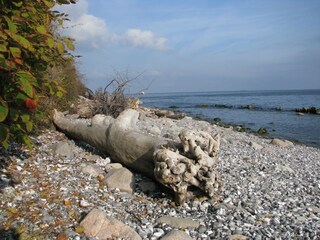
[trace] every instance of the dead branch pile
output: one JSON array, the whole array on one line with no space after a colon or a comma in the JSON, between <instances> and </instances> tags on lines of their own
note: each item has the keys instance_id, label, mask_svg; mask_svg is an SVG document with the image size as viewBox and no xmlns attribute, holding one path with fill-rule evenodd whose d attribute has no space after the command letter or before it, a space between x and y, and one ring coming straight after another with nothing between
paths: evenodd
<instances>
[{"instance_id":1,"label":"dead branch pile","mask_svg":"<svg viewBox=\"0 0 320 240\"><path fill-rule=\"evenodd\" d=\"M116 118L120 113L129 108L136 109L139 107L140 101L138 98L131 99L125 95L125 91L128 90L129 83L135 80L140 77L143 73L139 74L133 78L128 78L128 70L125 72L119 72L115 70L115 75L114 79L109 82L104 88L100 88L94 92L89 89L88 88L84 97L90 101L82 99L79 100L78 109L82 113L77 113L82 117L90 118L97 114L102 114ZM147 90L148 88L144 89Z\"/></svg>"},{"instance_id":2,"label":"dead branch pile","mask_svg":"<svg viewBox=\"0 0 320 240\"><path fill-rule=\"evenodd\" d=\"M96 91L93 95L93 99L95 103L93 107L93 115L99 114L103 114L109 116L115 117L116 118L122 112L130 107L130 102L129 98L125 96L124 92L126 86L129 81L130 80L127 80L120 82L118 80L114 79L109 83L108 83L104 89L101 88ZM108 92L108 88L113 85L115 85L113 92Z\"/></svg>"}]
</instances>

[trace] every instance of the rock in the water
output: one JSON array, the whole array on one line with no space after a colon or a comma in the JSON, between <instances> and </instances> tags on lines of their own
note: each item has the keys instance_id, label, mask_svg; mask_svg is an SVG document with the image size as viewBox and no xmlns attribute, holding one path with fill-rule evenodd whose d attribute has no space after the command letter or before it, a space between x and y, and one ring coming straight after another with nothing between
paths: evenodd
<instances>
[{"instance_id":1,"label":"rock in the water","mask_svg":"<svg viewBox=\"0 0 320 240\"><path fill-rule=\"evenodd\" d=\"M288 147L293 145L293 143L287 140L273 139L271 142L271 144L283 147Z\"/></svg>"},{"instance_id":2,"label":"rock in the water","mask_svg":"<svg viewBox=\"0 0 320 240\"><path fill-rule=\"evenodd\" d=\"M171 111L165 110L158 110L154 112L156 113L155 114L159 117L165 117L173 119L181 119L187 116L186 115L185 113L176 113Z\"/></svg>"},{"instance_id":3,"label":"rock in the water","mask_svg":"<svg viewBox=\"0 0 320 240\"><path fill-rule=\"evenodd\" d=\"M117 220L107 216L106 213L101 210L97 209L93 209L85 218L80 224L84 228L84 232L87 237L101 240L114 239L116 238L137 240L141 238L135 231L128 226L121 222Z\"/></svg>"},{"instance_id":4,"label":"rock in the water","mask_svg":"<svg viewBox=\"0 0 320 240\"><path fill-rule=\"evenodd\" d=\"M163 237L162 236L161 240L192 240L192 239L186 232L179 230L174 230L168 233Z\"/></svg>"},{"instance_id":5,"label":"rock in the water","mask_svg":"<svg viewBox=\"0 0 320 240\"><path fill-rule=\"evenodd\" d=\"M92 164L90 165L88 165L82 168L82 172L92 176L93 177L98 177L100 175L105 175L105 173L98 165Z\"/></svg>"},{"instance_id":6,"label":"rock in the water","mask_svg":"<svg viewBox=\"0 0 320 240\"><path fill-rule=\"evenodd\" d=\"M117 169L111 169L106 176L105 181L106 184L108 188L117 188L121 191L126 192L132 194L134 190L134 176L128 169L124 168L121 168Z\"/></svg>"},{"instance_id":7,"label":"rock in the water","mask_svg":"<svg viewBox=\"0 0 320 240\"><path fill-rule=\"evenodd\" d=\"M61 156L61 157L72 158L74 157L73 149L71 144L67 141L62 141L64 142L59 142L52 145L51 148L54 152L54 154Z\"/></svg>"},{"instance_id":8,"label":"rock in the water","mask_svg":"<svg viewBox=\"0 0 320 240\"><path fill-rule=\"evenodd\" d=\"M171 226L179 228L185 228L189 227L198 228L200 224L199 221L191 220L193 219L183 218L167 216L161 216L157 221L158 223L171 225Z\"/></svg>"}]
</instances>

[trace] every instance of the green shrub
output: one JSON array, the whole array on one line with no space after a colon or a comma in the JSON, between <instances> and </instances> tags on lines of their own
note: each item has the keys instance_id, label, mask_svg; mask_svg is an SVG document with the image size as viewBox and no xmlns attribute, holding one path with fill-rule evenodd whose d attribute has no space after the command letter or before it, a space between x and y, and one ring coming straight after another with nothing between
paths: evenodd
<instances>
[{"instance_id":1,"label":"green shrub","mask_svg":"<svg viewBox=\"0 0 320 240\"><path fill-rule=\"evenodd\" d=\"M34 132L45 129L53 127L50 115L53 109L57 109L60 111L64 111L69 110L72 104L76 105L78 100L78 96L84 96L86 91L86 87L83 81L83 77L77 70L76 64L74 61L70 61L65 64L56 65L47 69L44 76L47 81L56 81L64 90L63 96L59 97L50 93L50 89L47 88L43 90L39 96L39 104L38 109L41 116L40 118L36 118L35 121L36 128Z\"/></svg>"},{"instance_id":2,"label":"green shrub","mask_svg":"<svg viewBox=\"0 0 320 240\"><path fill-rule=\"evenodd\" d=\"M61 25L66 18L64 14L51 10L55 4L65 4L74 3L74 0L35 0L31 1L15 0L10 1L6 0L0 0L0 106L0 144L7 148L9 145L9 140L13 140L24 143L31 147L31 142L28 135L32 130L34 126L34 118L41 115L41 111L37 110L41 95L44 91L48 90L52 96L58 97L62 97L65 91L57 81L45 79L45 71L50 67L70 61L74 58L65 49L74 50L73 40L69 38L62 38L54 32L54 26Z\"/></svg>"}]
</instances>

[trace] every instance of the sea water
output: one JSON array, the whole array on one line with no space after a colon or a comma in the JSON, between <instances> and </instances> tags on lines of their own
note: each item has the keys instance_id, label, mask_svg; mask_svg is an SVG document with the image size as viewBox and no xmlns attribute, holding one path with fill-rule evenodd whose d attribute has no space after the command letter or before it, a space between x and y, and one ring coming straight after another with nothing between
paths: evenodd
<instances>
[{"instance_id":1,"label":"sea water","mask_svg":"<svg viewBox=\"0 0 320 240\"><path fill-rule=\"evenodd\" d=\"M233 91L170 93L157 93L147 94L140 97L143 106L164 109L169 109L184 112L193 117L198 117L212 121L220 117L222 123L236 125L240 125L253 131L263 128L267 129L269 137L273 137L282 138L298 142L317 147L320 147L320 115L312 114L305 114L302 116L296 113L294 109L300 109L304 107L313 107L320 108L320 90L290 90L268 91Z\"/></svg>"}]
</instances>

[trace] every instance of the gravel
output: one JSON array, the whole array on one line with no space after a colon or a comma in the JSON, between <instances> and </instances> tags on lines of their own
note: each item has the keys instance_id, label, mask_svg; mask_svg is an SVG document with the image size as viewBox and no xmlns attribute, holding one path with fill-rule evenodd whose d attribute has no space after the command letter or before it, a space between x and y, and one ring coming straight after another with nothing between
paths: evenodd
<instances>
[{"instance_id":1,"label":"gravel","mask_svg":"<svg viewBox=\"0 0 320 240\"><path fill-rule=\"evenodd\" d=\"M252 239L320 239L320 149L298 144L283 147L271 144L271 140L248 133L237 132L230 128L224 128L187 117L179 121L163 118L144 118L145 122L138 125L140 130L147 132L152 128L151 134L158 133L165 137L175 138L180 130L186 128L220 133L222 137L219 160L219 169L224 185L220 203L214 205L205 197L196 199L181 206L175 206L172 195L156 183L151 187L146 188L144 182L154 182L135 172L135 194L122 193L117 189L108 189L99 176L88 174L82 170L90 164L95 164L103 171L111 169L112 159L86 144L75 142L66 138L63 134L56 131L46 131L34 139L35 147L32 151L13 143L8 151L0 149L0 239L14 239L14 236L53 239L64 236L74 239L87 239L79 227L79 223L90 210L97 207L103 209L108 215L130 226L144 239L159 239L173 230L183 230L194 239L227 239L231 236L238 235ZM178 228L165 223L158 223L158 219L164 216L192 219L200 223L199 227L188 227ZM72 154L65 156L56 155L51 146L65 140L71 146Z\"/></svg>"}]
</instances>

